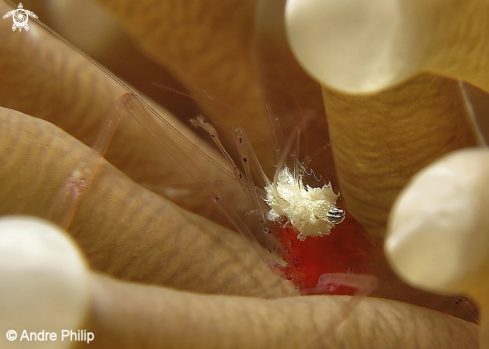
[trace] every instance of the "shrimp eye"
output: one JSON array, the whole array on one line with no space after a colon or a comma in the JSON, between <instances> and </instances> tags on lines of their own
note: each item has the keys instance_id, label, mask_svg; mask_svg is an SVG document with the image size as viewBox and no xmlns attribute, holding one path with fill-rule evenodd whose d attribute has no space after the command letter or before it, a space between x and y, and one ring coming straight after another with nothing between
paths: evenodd
<instances>
[{"instance_id":1,"label":"shrimp eye","mask_svg":"<svg viewBox=\"0 0 489 349\"><path fill-rule=\"evenodd\" d=\"M338 207L334 207L327 212L327 217L330 222L336 225L342 222L345 218L345 211L342 209Z\"/></svg>"}]
</instances>

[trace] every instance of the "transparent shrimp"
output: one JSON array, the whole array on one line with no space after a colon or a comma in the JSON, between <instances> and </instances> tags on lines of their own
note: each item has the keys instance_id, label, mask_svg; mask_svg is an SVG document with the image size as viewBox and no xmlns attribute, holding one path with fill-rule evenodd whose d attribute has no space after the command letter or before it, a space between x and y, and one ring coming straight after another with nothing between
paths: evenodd
<instances>
[{"instance_id":1,"label":"transparent shrimp","mask_svg":"<svg viewBox=\"0 0 489 349\"><path fill-rule=\"evenodd\" d=\"M355 295L317 337L312 339L303 348L313 348L319 345L321 336L335 330L364 296L368 296L377 286L378 281L376 275L366 274L353 274L353 265L356 272L373 272L375 248L374 243L356 221L350 216L348 228L330 237L332 228L342 223L345 218L345 211L335 205L337 197L333 192L329 183L321 188L303 187L302 178L306 171L297 165L299 143L297 141L293 157L296 162L292 173L285 165L288 152L301 131L290 137L277 165L273 181L269 179L261 167L258 159L241 127L236 128L236 142L245 175L244 177L220 141L216 129L201 117L192 120L192 124L205 130L230 162L238 180L246 179L247 183L243 188L255 208L255 213L258 217L263 229L257 231L263 233L278 251L284 263L274 263L264 255L265 261L274 273L291 281L303 295L334 294L351 294ZM264 190L254 185L250 162L253 162L266 186ZM305 225L304 221L315 221ZM345 241L337 240L340 235ZM256 241L264 240L257 236ZM347 247L342 250L342 243Z\"/></svg>"},{"instance_id":2,"label":"transparent shrimp","mask_svg":"<svg viewBox=\"0 0 489 349\"><path fill-rule=\"evenodd\" d=\"M337 232L336 225L340 225L345 220L345 211L335 205L339 195L334 194L329 183L317 188L303 185L302 178L306 171L296 164L292 171L285 165L287 156L294 143L296 143L293 159L297 161L299 130L289 140L278 162L273 180L269 179L261 167L258 159L241 127L236 128L236 141L245 175L243 176L230 156L221 143L214 127L201 117L192 120L192 124L206 130L235 170L235 175L238 180L246 179L247 183L243 187L254 207L263 229L258 230L274 236L270 238L279 251L286 264L271 266L274 272L293 282L303 294L352 294L355 288L358 294L366 295L374 290L377 282L375 276L367 275L357 277L356 273L367 273L375 270L369 265L374 261L375 245L363 229L349 216L348 229ZM259 188L254 183L250 163L254 163L259 175L265 184L265 188ZM257 237L258 241L264 240Z\"/></svg>"},{"instance_id":3,"label":"transparent shrimp","mask_svg":"<svg viewBox=\"0 0 489 349\"><path fill-rule=\"evenodd\" d=\"M221 191L214 181L208 179L202 170L192 165L193 161L192 156L170 142L164 142L158 146L166 148L165 153L185 160L181 161L185 171L191 174L195 183L200 187L206 188L205 193L209 201L214 203L252 243L256 245L256 249L264 260L272 260L275 268L283 267L287 264L280 252L267 250L262 247L264 241L259 241L256 236L255 226L245 222L247 218L252 217L264 221L263 214L258 207L263 205L262 199L263 189L247 181L239 181L239 175L252 179L253 175L245 166L243 172L239 171L234 172L221 163L216 162L213 164L230 178L234 178L242 188L251 191L249 198L255 210L245 217L240 216L229 202L229 197ZM114 112L108 118L105 129L97 139L94 153L76 168L68 179L67 184L60 192L57 200L53 205L53 219L66 226L74 215L78 201L88 188L101 160L101 154L105 153L113 135L120 116L115 107ZM130 92L115 104L142 126L157 143L161 135L166 138L167 132L173 128L163 120L158 118L154 110ZM331 293L339 284L348 286L352 288L358 288L358 279L351 280L356 271L350 272L348 270L339 277L332 276L330 272L320 278L316 278L323 290L317 290L312 293ZM255 157L250 146L246 145L239 150L241 157L247 159ZM209 161L213 161L207 154L202 152L190 142L188 144L190 152L195 152ZM280 249L277 244L277 238L269 239L263 229L259 229L261 235L265 236L267 245ZM280 132L275 132L274 136L280 139ZM295 164L294 169L299 171L299 166ZM236 138L239 149L239 134ZM338 327L338 321L331 325ZM368 285L370 281L366 281L363 285ZM246 144L246 137L241 137ZM282 276L286 272L281 269ZM317 172L319 178L322 172ZM170 131L178 134L177 130ZM282 163L277 167L283 167ZM336 229L342 226L342 222ZM296 237L292 236L291 241ZM324 327L330 330L329 326ZM344 317L345 313L340 314Z\"/></svg>"}]
</instances>

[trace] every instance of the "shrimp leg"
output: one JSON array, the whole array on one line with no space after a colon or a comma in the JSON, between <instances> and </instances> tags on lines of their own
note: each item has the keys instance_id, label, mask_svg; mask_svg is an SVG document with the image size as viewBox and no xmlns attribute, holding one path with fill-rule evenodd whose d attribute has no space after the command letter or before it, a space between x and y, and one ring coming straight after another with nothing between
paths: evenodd
<instances>
[{"instance_id":1,"label":"shrimp leg","mask_svg":"<svg viewBox=\"0 0 489 349\"><path fill-rule=\"evenodd\" d=\"M124 95L118 100L114 112L108 115L107 120L101 130L87 158L76 166L68 178L64 187L60 190L51 207L47 218L67 230L69 227L80 201L80 197L87 192L90 184L94 177L120 121L128 101L132 97L129 93Z\"/></svg>"}]
</instances>

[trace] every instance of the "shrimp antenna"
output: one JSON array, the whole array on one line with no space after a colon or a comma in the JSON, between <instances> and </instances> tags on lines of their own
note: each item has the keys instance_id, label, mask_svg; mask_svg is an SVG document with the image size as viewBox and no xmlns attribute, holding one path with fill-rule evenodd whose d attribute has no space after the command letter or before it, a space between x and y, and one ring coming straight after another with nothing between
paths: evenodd
<instances>
[{"instance_id":1,"label":"shrimp antenna","mask_svg":"<svg viewBox=\"0 0 489 349\"><path fill-rule=\"evenodd\" d=\"M307 169L304 165L303 170L303 171L306 175L310 176L312 175L315 179L317 181L321 181L325 182L323 176L321 175L320 174L319 179L316 175L315 172L311 167L310 172L307 172Z\"/></svg>"},{"instance_id":2,"label":"shrimp antenna","mask_svg":"<svg viewBox=\"0 0 489 349\"><path fill-rule=\"evenodd\" d=\"M265 107L266 111L267 111L267 115L272 134L274 138L274 152L275 160L277 160L279 149L279 144L281 144L285 143L285 138L280 122L278 122L279 118L277 117L273 111L271 106L268 103ZM279 142L279 138L280 136L280 140Z\"/></svg>"},{"instance_id":3,"label":"shrimp antenna","mask_svg":"<svg viewBox=\"0 0 489 349\"><path fill-rule=\"evenodd\" d=\"M301 349L313 349L324 334L336 330L339 326L351 313L361 301L377 288L378 284L378 278L372 275L360 274L336 273L329 273L321 275L318 281L318 286L313 290L312 294L318 294L314 292L320 292L326 289L332 284L342 285L352 287L357 289L357 291L352 297L348 297L346 303L339 312L334 315L333 319L328 320L328 325L323 329L307 344Z\"/></svg>"},{"instance_id":4,"label":"shrimp antenna","mask_svg":"<svg viewBox=\"0 0 489 349\"><path fill-rule=\"evenodd\" d=\"M298 157L299 147L300 134L307 126L312 118L311 114L306 120L302 120L299 124L295 126L284 148L277 164L277 167L275 171L273 183L277 183L278 177L280 172L286 165L286 160L288 156L290 151L295 143L295 156ZM297 166L297 162L295 162L294 167L294 176L296 176L298 170Z\"/></svg>"},{"instance_id":5,"label":"shrimp antenna","mask_svg":"<svg viewBox=\"0 0 489 349\"><path fill-rule=\"evenodd\" d=\"M217 130L201 116L190 120L191 124L195 127L200 127L206 131L210 136L224 156L232 166L234 175L244 190L246 195L250 198L255 207L262 217L262 222L264 222L265 218L261 210L259 209L262 205L258 195L259 188L254 184L249 161L249 157L250 155L258 169L261 176L267 187L270 183L270 182L259 162L259 161L242 127L238 127L235 129L236 141L237 147L241 157L243 167L248 184L246 186L242 181L243 177L235 162L220 141Z\"/></svg>"},{"instance_id":6,"label":"shrimp antenna","mask_svg":"<svg viewBox=\"0 0 489 349\"><path fill-rule=\"evenodd\" d=\"M216 103L219 108L223 111L229 114L240 115L233 110L231 106L217 98L204 89L194 88L194 92L195 91L200 93L200 98L191 95L185 92L177 90L176 89L153 82L153 85L182 96L189 98L198 103L202 103L207 99L207 103L209 106L209 101Z\"/></svg>"},{"instance_id":7,"label":"shrimp antenna","mask_svg":"<svg viewBox=\"0 0 489 349\"><path fill-rule=\"evenodd\" d=\"M316 157L331 146L333 142L333 140L330 140L330 141L319 148L310 155L309 156L310 159L314 159Z\"/></svg>"},{"instance_id":8,"label":"shrimp antenna","mask_svg":"<svg viewBox=\"0 0 489 349\"><path fill-rule=\"evenodd\" d=\"M265 190L261 189L261 190L254 184L250 166L249 158L250 154L266 186L269 186L271 183L260 164L255 152L254 151L244 130L242 127L237 127L235 131L238 150L241 156L243 167L248 180L251 184L249 189L253 205L257 208L260 215L262 225L266 225L265 210L261 210L260 208L264 204ZM266 227L266 232L269 232ZM259 191L261 195L259 197Z\"/></svg>"},{"instance_id":9,"label":"shrimp antenna","mask_svg":"<svg viewBox=\"0 0 489 349\"><path fill-rule=\"evenodd\" d=\"M478 317L479 317L478 311L474 309L474 305L466 296L459 298L455 302L455 304L463 309L468 315L473 322L477 324L480 324Z\"/></svg>"},{"instance_id":10,"label":"shrimp antenna","mask_svg":"<svg viewBox=\"0 0 489 349\"><path fill-rule=\"evenodd\" d=\"M233 174L239 178L241 178L241 174L239 170L234 161L230 155L226 150L219 138L217 130L209 123L208 123L201 114L196 118L190 120L191 125L195 128L199 127L205 130L210 136L226 159L231 165L233 169Z\"/></svg>"}]
</instances>

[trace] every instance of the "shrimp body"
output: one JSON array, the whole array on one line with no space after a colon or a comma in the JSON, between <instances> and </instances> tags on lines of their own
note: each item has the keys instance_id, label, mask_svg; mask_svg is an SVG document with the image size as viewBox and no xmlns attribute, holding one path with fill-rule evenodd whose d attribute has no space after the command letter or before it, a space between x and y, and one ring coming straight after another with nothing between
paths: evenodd
<instances>
[{"instance_id":1,"label":"shrimp body","mask_svg":"<svg viewBox=\"0 0 489 349\"><path fill-rule=\"evenodd\" d=\"M299 232L297 236L298 240L305 240L307 236L319 236L328 235L335 224L341 223L344 218L344 211L334 206L339 195L334 193L330 184L326 184L321 188L313 188L302 183L302 174L295 176L285 166L277 175L276 182L272 183L265 188L268 196L264 199L270 208L267 216L270 221L277 222L281 221L281 217L287 217L293 227Z\"/></svg>"},{"instance_id":2,"label":"shrimp body","mask_svg":"<svg viewBox=\"0 0 489 349\"><path fill-rule=\"evenodd\" d=\"M375 244L360 224L350 215L346 218L345 209L336 205L339 194L334 193L329 183L317 188L304 185L302 181L302 171L296 168L293 173L286 167L277 172L274 181L265 188L267 194L264 200L270 208L267 217L270 226L270 230L281 246L280 254L287 266L277 266L275 272L289 280L304 294L356 294L356 289L347 286L334 284L324 285L319 284L321 275L336 273L371 274Z\"/></svg>"},{"instance_id":3,"label":"shrimp body","mask_svg":"<svg viewBox=\"0 0 489 349\"><path fill-rule=\"evenodd\" d=\"M274 222L271 226L272 233L282 246L281 257L286 261L286 266L278 266L276 271L291 282L304 294L318 294L314 290L318 284L319 277L326 273L375 274L374 257L376 253L376 245L365 230L348 212L344 221L340 224L332 228L329 235L319 236L309 236L303 240L298 239L299 232L288 221L284 224ZM352 295L356 293L356 289L343 285L332 285L320 294Z\"/></svg>"}]
</instances>

